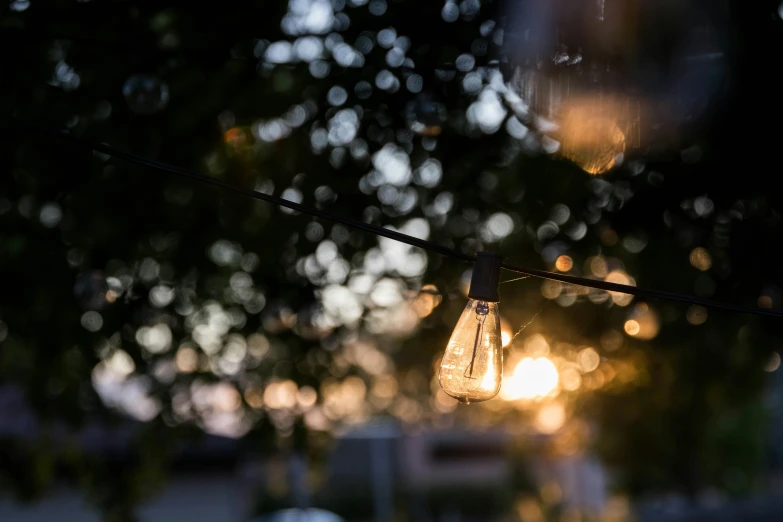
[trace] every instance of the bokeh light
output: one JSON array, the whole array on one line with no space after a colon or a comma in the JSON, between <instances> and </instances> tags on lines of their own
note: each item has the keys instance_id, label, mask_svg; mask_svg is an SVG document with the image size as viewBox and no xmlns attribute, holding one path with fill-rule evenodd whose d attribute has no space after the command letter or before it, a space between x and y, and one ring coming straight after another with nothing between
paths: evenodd
<instances>
[{"instance_id":1,"label":"bokeh light","mask_svg":"<svg viewBox=\"0 0 783 522\"><path fill-rule=\"evenodd\" d=\"M501 338L501 342L504 349L509 346L513 339L513 332L510 323L503 317L500 318Z\"/></svg>"},{"instance_id":2,"label":"bokeh light","mask_svg":"<svg viewBox=\"0 0 783 522\"><path fill-rule=\"evenodd\" d=\"M764 370L767 372L773 372L777 370L780 366L781 362L781 358L778 352L773 352L767 364L765 365Z\"/></svg>"},{"instance_id":3,"label":"bokeh light","mask_svg":"<svg viewBox=\"0 0 783 522\"><path fill-rule=\"evenodd\" d=\"M636 286L636 281L623 270L617 269L608 273L604 279L607 282L631 286ZM630 304L633 299L633 295L617 292L609 291L612 301L619 306L626 306Z\"/></svg>"},{"instance_id":4,"label":"bokeh light","mask_svg":"<svg viewBox=\"0 0 783 522\"><path fill-rule=\"evenodd\" d=\"M600 363L600 355L592 348L588 347L582 349L578 354L577 358L584 372L587 373L591 372L597 369Z\"/></svg>"},{"instance_id":5,"label":"bokeh light","mask_svg":"<svg viewBox=\"0 0 783 522\"><path fill-rule=\"evenodd\" d=\"M542 406L536 415L535 420L535 428L542 433L551 434L557 432L565 423L567 416L564 406L559 402L552 402Z\"/></svg>"},{"instance_id":6,"label":"bokeh light","mask_svg":"<svg viewBox=\"0 0 783 522\"><path fill-rule=\"evenodd\" d=\"M592 100L575 102L563 110L563 116L559 119L560 127L558 135L562 142L561 147L561 152L564 157L575 163L586 172L590 174L603 174L622 162L626 144L626 137L613 118L611 110Z\"/></svg>"},{"instance_id":7,"label":"bokeh light","mask_svg":"<svg viewBox=\"0 0 783 522\"><path fill-rule=\"evenodd\" d=\"M421 290L414 300L411 306L418 316L421 318L429 316L433 311L442 301L442 297L435 285L424 285Z\"/></svg>"},{"instance_id":8,"label":"bokeh light","mask_svg":"<svg viewBox=\"0 0 783 522\"><path fill-rule=\"evenodd\" d=\"M555 265L556 269L561 272L566 272L570 271L573 267L573 261L571 257L566 255L562 255L557 258Z\"/></svg>"},{"instance_id":9,"label":"bokeh light","mask_svg":"<svg viewBox=\"0 0 783 522\"><path fill-rule=\"evenodd\" d=\"M567 367L560 372L560 384L563 389L567 391L575 391L580 388L582 381L581 373L575 368L571 367Z\"/></svg>"},{"instance_id":10,"label":"bokeh light","mask_svg":"<svg viewBox=\"0 0 783 522\"><path fill-rule=\"evenodd\" d=\"M689 257L691 265L700 270L705 271L709 270L712 265L712 258L709 252L705 248L701 247L697 247L692 250Z\"/></svg>"},{"instance_id":11,"label":"bokeh light","mask_svg":"<svg viewBox=\"0 0 783 522\"><path fill-rule=\"evenodd\" d=\"M511 376L506 378L501 389L501 397L506 400L532 399L545 397L555 392L559 381L559 374L557 368L549 358L543 357L525 357L516 365Z\"/></svg>"},{"instance_id":12,"label":"bokeh light","mask_svg":"<svg viewBox=\"0 0 783 522\"><path fill-rule=\"evenodd\" d=\"M624 325L624 330L628 335L641 340L650 340L654 338L658 335L660 328L660 320L657 312L645 303L638 303L632 308Z\"/></svg>"}]
</instances>

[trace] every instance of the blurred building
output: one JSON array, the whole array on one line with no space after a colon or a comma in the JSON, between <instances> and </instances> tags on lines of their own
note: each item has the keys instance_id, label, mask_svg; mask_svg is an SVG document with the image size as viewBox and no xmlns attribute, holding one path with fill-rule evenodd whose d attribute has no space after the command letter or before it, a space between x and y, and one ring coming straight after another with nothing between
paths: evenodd
<instances>
[{"instance_id":1,"label":"blurred building","mask_svg":"<svg viewBox=\"0 0 783 522\"><path fill-rule=\"evenodd\" d=\"M532 482L527 486L534 492L547 485L558 490L558 503L564 507L582 512L602 512L606 501L606 481L603 470L595 459L578 456L554 457L535 456L517 463L511 449L516 440L502 429L481 431L459 429L439 430L420 430L408 435L394 421L378 421L358 428L340 437L331 456L326 488L315 497L318 504L355 520L391 521L402 514L417 522L484 521L499 520L506 516L513 505L517 486L515 474L520 466L526 467L525 473Z\"/></svg>"},{"instance_id":2,"label":"blurred building","mask_svg":"<svg viewBox=\"0 0 783 522\"><path fill-rule=\"evenodd\" d=\"M320 508L334 512L350 521L390 522L400 518L425 522L463 522L500 520L513 504L514 487L513 483L514 463L508 452L513 439L502 430L474 431L455 429L406 433L395 419L377 419L338 436L326 466L324 486L317 491L307 491L305 460L295 454L286 454L259 461L257 457L248 455L236 440L207 435L196 444L184 447L175 460L169 481L158 496L139 510L139 521L146 522L247 521L259 517L259 509ZM563 459L539 458L527 463L532 478L541 483L557 483L564 503L578 507L590 506L599 507L605 496L603 475L599 466L573 458ZM0 496L0 521L29 522L99 522L100 515L74 486L62 482L35 504L24 505ZM39 428L36 418L29 412L19 391L3 387L0 391L0 438L36 438ZM97 425L88 427L80 434L83 446L118 463L118 473L127 454L136 425L129 423L119 428L107 428ZM277 501L265 502L275 488L285 493ZM293 516L294 510L279 515Z\"/></svg>"},{"instance_id":3,"label":"blurred building","mask_svg":"<svg viewBox=\"0 0 783 522\"><path fill-rule=\"evenodd\" d=\"M161 521L174 522L181 520L191 522L241 521L248 519L255 492L247 479L236 441L220 437L206 436L196 444L183 448L174 462L171 475L164 490L154 499L139 509L139 520L153 522ZM88 504L82 492L73 485L63 480L38 501L30 504L20 504L0 491L0 522L98 522L102 520L99 512ZM26 406L22 394L18 389L0 386L0 444L7 439L37 439L40 433L39 422ZM82 431L79 438L82 447L116 463L119 473L127 457L129 445L138 424L130 422L119 427L108 428L97 424L91 425ZM50 433L55 444L67 432L64 428Z\"/></svg>"},{"instance_id":4,"label":"blurred building","mask_svg":"<svg viewBox=\"0 0 783 522\"><path fill-rule=\"evenodd\" d=\"M519 468L523 467L527 492L554 492L555 502L561 510L595 514L603 513L608 502L606 474L597 459L588 455L556 457L534 450L538 442L545 442L546 437L525 442L530 449L521 463L511 450L520 439L500 429L479 431L462 429L405 431L395 419L376 419L338 435L327 460L322 487L315 491L308 490L306 460L295 454L279 454L261 461L233 439L209 436L183 449L175 460L169 482L157 497L139 508L140 522L214 521L289 520L303 509L308 513L326 517L330 511L351 522L411 520L418 522L488 522L501 520L513 510L520 491ZM768 494L742 500L711 497L695 503L676 496L667 496L640 503L633 509L638 522L661 521L680 522L757 520L761 522L783 520L783 498L780 478L782 461L777 443L783 433L783 380L774 376L768 396L771 420ZM77 488L62 482L35 504L22 505L7 497L0 497L0 522L97 522L102 519ZM0 441L6 438L36 438L39 429L37 420L25 406L20 391L6 387L0 389ZM131 422L118 429L92 425L81 433L82 445L121 463L136 426ZM285 492L279 499L267 502L273 495L270 484ZM271 517L269 511L278 512L277 518Z\"/></svg>"}]
</instances>

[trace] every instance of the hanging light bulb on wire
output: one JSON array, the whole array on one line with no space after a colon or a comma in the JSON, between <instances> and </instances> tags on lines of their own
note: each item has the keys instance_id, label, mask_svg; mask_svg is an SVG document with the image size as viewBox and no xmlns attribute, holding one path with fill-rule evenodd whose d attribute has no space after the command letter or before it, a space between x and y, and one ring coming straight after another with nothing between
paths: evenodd
<instances>
[{"instance_id":1,"label":"hanging light bulb on wire","mask_svg":"<svg viewBox=\"0 0 783 522\"><path fill-rule=\"evenodd\" d=\"M442 359L439 374L439 383L445 393L465 404L489 400L499 393L502 381L503 352L499 311L498 307L499 297L497 290L501 260L500 256L492 253L479 252L475 261L468 295L469 300L452 334Z\"/></svg>"}]
</instances>

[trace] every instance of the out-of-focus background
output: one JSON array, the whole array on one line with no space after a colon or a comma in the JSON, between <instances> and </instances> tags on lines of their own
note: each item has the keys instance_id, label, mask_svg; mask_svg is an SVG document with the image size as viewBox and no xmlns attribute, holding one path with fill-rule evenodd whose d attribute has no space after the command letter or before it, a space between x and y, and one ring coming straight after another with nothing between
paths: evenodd
<instances>
[{"instance_id":1,"label":"out-of-focus background","mask_svg":"<svg viewBox=\"0 0 783 522\"><path fill-rule=\"evenodd\" d=\"M779 376L782 321L503 274L500 289L505 379L499 397L481 404L462 406L438 388L438 363L466 300L471 267L412 247L118 160L30 131L29 125L62 130L251 189L394 229L469 253L492 249L517 264L595 279L667 290L758 308L779 308L783 302L779 247L783 202L777 187L780 107L775 73L782 67L783 9L777 3L715 0L300 0L181 5L177 3L11 0L0 15L0 115L3 125L0 185L0 521L377 521L769 521L783 519L783 383Z\"/></svg>"}]
</instances>

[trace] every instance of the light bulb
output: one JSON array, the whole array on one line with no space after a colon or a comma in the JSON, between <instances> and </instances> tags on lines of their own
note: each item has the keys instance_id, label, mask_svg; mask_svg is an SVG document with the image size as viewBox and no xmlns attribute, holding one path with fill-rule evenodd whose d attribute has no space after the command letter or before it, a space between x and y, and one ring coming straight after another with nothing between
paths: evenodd
<instances>
[{"instance_id":1,"label":"light bulb","mask_svg":"<svg viewBox=\"0 0 783 522\"><path fill-rule=\"evenodd\" d=\"M465 308L450 338L440 366L439 379L440 385L444 392L463 403L481 402L493 398L500 390L502 379L503 352L501 337L500 319L497 303L470 299Z\"/></svg>"},{"instance_id":2,"label":"light bulb","mask_svg":"<svg viewBox=\"0 0 783 522\"><path fill-rule=\"evenodd\" d=\"M480 402L493 398L499 392L502 381L503 351L500 318L498 307L499 298L497 288L501 261L499 255L483 252L479 252L474 264L468 296L469 300L452 334L442 359L439 374L439 383L444 392L463 403Z\"/></svg>"}]
</instances>

